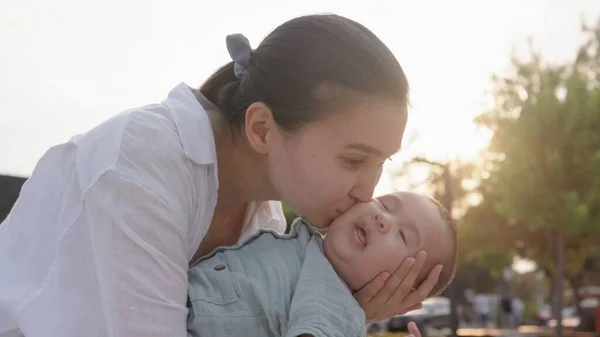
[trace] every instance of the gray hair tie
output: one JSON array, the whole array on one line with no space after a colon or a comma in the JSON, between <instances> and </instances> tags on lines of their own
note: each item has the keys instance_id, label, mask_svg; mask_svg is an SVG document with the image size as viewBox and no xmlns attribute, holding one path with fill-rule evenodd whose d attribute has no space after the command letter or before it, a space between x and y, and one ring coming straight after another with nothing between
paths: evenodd
<instances>
[{"instance_id":1,"label":"gray hair tie","mask_svg":"<svg viewBox=\"0 0 600 337\"><path fill-rule=\"evenodd\" d=\"M234 73L236 77L241 79L243 77L247 74L247 69L250 63L253 51L250 45L249 41L244 35L240 34L231 34L226 37L226 43L228 51L231 57L234 62Z\"/></svg>"}]
</instances>

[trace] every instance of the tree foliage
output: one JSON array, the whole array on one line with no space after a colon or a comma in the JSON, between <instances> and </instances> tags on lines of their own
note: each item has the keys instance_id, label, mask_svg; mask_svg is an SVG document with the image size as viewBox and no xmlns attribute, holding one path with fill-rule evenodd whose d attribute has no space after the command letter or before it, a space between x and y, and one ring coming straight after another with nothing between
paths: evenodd
<instances>
[{"instance_id":1,"label":"tree foliage","mask_svg":"<svg viewBox=\"0 0 600 337\"><path fill-rule=\"evenodd\" d=\"M494 78L494 107L477 118L476 122L494 132L486 159L487 178L481 183L482 203L469 209L464 219L466 234L477 247L475 251L502 252L510 251L533 260L551 275L557 272L557 251L564 249L564 272L569 281L580 279L590 257L600 253L600 153L600 20L598 26L584 30L588 38L579 50L573 61L556 65L544 63L541 54L532 50L527 60L512 58L512 72L506 76Z\"/></svg>"}]
</instances>

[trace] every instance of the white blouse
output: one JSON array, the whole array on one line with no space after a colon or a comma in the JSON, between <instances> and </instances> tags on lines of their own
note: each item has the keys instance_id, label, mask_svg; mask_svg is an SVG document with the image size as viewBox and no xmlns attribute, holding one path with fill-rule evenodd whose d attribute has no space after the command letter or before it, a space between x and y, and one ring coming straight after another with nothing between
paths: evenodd
<instances>
[{"instance_id":1,"label":"white blouse","mask_svg":"<svg viewBox=\"0 0 600 337\"><path fill-rule=\"evenodd\" d=\"M164 102L127 111L117 115L86 133L50 149L39 161L31 177L27 180L11 213L0 226L0 333L16 328L7 322L12 319L27 337L79 337L83 336L172 337L187 336L186 328L187 270L190 261L208 230L216 203L218 187L216 153L213 133L206 111L217 108L201 96L202 105L188 86L181 84L172 91ZM242 239L262 228L271 228L281 232L285 231L285 220L280 202L251 203L246 216Z\"/></svg>"}]
</instances>

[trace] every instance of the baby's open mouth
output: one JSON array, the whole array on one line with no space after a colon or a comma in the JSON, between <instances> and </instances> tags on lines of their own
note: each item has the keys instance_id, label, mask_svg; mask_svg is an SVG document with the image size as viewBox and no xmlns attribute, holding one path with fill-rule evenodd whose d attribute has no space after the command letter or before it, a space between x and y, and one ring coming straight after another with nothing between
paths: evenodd
<instances>
[{"instance_id":1,"label":"baby's open mouth","mask_svg":"<svg viewBox=\"0 0 600 337\"><path fill-rule=\"evenodd\" d=\"M354 233L359 244L364 247L366 246L366 232L363 228L355 227Z\"/></svg>"}]
</instances>

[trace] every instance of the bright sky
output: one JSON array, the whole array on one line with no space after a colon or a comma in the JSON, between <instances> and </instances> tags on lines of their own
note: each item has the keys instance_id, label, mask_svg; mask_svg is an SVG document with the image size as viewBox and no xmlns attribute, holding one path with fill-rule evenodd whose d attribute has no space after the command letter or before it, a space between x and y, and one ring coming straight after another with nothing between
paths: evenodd
<instances>
[{"instance_id":1,"label":"bright sky","mask_svg":"<svg viewBox=\"0 0 600 337\"><path fill-rule=\"evenodd\" d=\"M120 111L137 106L162 101L170 89L182 81L196 87L218 67L228 61L224 40L226 34L241 32L256 46L268 32L289 18L307 13L332 12L350 17L369 27L391 48L404 68L411 83L412 107L408 133L419 136L405 148L407 153L424 155L432 159L441 160L457 154L471 158L488 142L485 134L477 133L471 119L482 111L491 74L506 69L512 47L523 44L530 36L548 59L559 60L572 57L581 40L580 21L582 17L590 22L600 17L600 0L566 1L562 0L448 1L337 1L315 0L289 1L277 0L225 1L175 0L167 1L129 0L30 0L26 1L2 1L0 5L0 173L24 175L30 174L37 160L48 148L90 128ZM378 193L391 189L390 179L384 175Z\"/></svg>"}]
</instances>

